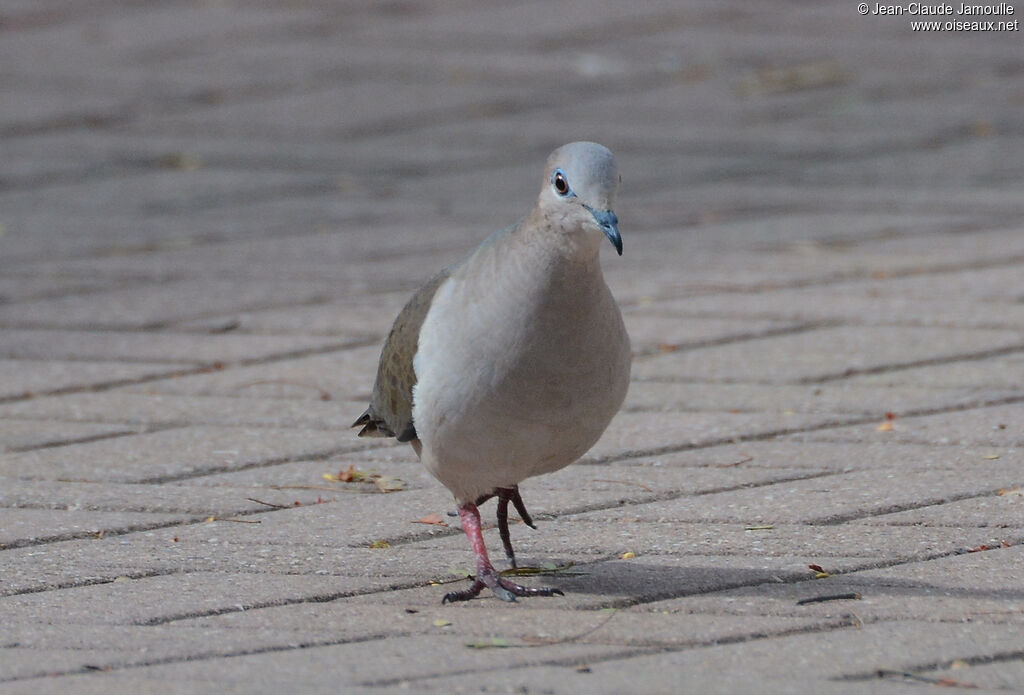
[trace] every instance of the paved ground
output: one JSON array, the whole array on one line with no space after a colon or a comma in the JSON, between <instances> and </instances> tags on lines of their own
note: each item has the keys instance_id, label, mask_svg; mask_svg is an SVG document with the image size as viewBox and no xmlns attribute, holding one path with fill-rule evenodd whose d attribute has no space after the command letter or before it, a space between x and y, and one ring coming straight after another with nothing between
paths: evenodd
<instances>
[{"instance_id":1,"label":"paved ground","mask_svg":"<svg viewBox=\"0 0 1024 695\"><path fill-rule=\"evenodd\" d=\"M0 33L0 693L277 692L922 692L931 684L1013 690L1024 683L1024 64L1020 31L913 32L910 16L860 16L853 0L823 4L790 1L498 2L2 0ZM365 405L382 336L412 288L531 204L546 152L569 139L598 139L618 153L624 183L619 208L626 254L603 259L635 343L634 379L625 409L583 463L522 486L540 528L512 528L524 562L551 574L523 580L563 587L565 598L439 605L472 564L447 493L421 470L408 448L357 439L348 426Z\"/></svg>"}]
</instances>

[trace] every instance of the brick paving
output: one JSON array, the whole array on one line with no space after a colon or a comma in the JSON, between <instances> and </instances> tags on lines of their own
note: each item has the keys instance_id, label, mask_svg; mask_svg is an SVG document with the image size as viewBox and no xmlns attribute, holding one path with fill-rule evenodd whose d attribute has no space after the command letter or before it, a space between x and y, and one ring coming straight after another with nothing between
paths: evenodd
<instances>
[{"instance_id":1,"label":"brick paving","mask_svg":"<svg viewBox=\"0 0 1024 695\"><path fill-rule=\"evenodd\" d=\"M929 684L1015 691L1024 681L1024 71L1019 31L914 32L910 16L861 16L851 2L444 2L5 0L0 6L0 629L0 693L279 692L918 692ZM633 383L622 413L580 464L521 486L540 528L512 528L521 562L553 573L533 580L564 588L566 597L440 606L440 597L472 564L447 492L420 468L408 447L357 438L348 427L369 397L380 342L410 290L529 208L547 152L577 138L601 141L616 152L624 179L618 208L626 255L603 260L635 344ZM380 476L345 483L328 477L350 469Z\"/></svg>"}]
</instances>

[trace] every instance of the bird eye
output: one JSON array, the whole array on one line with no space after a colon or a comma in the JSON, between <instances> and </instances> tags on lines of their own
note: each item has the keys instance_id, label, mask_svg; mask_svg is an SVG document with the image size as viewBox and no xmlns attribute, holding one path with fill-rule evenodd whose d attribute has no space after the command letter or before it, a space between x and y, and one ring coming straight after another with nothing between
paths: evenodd
<instances>
[{"instance_id":1,"label":"bird eye","mask_svg":"<svg viewBox=\"0 0 1024 695\"><path fill-rule=\"evenodd\" d=\"M552 184L557 194L563 197L568 197L572 192L564 173L560 169L555 171L552 180Z\"/></svg>"}]
</instances>

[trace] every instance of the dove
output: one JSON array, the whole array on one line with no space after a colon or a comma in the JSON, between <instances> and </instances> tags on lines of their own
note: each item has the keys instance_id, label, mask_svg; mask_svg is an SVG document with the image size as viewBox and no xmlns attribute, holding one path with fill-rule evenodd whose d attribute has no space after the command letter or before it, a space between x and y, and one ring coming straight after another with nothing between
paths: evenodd
<instances>
[{"instance_id":1,"label":"dove","mask_svg":"<svg viewBox=\"0 0 1024 695\"><path fill-rule=\"evenodd\" d=\"M475 599L485 587L501 600L514 601L516 597L563 595L557 588L521 586L500 575L490 561L483 538L478 505L496 496L499 534L512 567L516 566L507 520L510 502L525 523L535 528L517 486L527 478L557 471L577 460L596 443L624 401L630 379L631 347L621 314L602 273L598 251L609 240L620 256L623 248L614 206L620 179L612 152L596 142L575 142L557 148L547 159L541 190L533 209L517 223L489 236L465 259L439 272L411 297L396 319L383 347L369 407L353 424L362 436L384 436L410 443L424 467L454 495L462 527L476 556L476 577L469 589L446 593L441 602Z\"/></svg>"}]
</instances>

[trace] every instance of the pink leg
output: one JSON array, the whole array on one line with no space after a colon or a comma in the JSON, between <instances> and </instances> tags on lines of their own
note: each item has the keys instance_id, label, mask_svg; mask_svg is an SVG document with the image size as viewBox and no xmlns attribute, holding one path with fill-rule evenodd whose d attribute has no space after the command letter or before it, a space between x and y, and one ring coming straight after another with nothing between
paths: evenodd
<instances>
[{"instance_id":1,"label":"pink leg","mask_svg":"<svg viewBox=\"0 0 1024 695\"><path fill-rule=\"evenodd\" d=\"M514 601L516 596L542 596L563 595L560 590L551 588L533 588L521 586L500 577L493 567L489 559L482 534L479 511L474 503L468 503L459 507L459 514L464 532L471 542L476 559L477 575L473 585L467 590L450 592L444 596L442 603L466 600L477 597L484 587L489 587L497 597L506 601Z\"/></svg>"}]
</instances>

